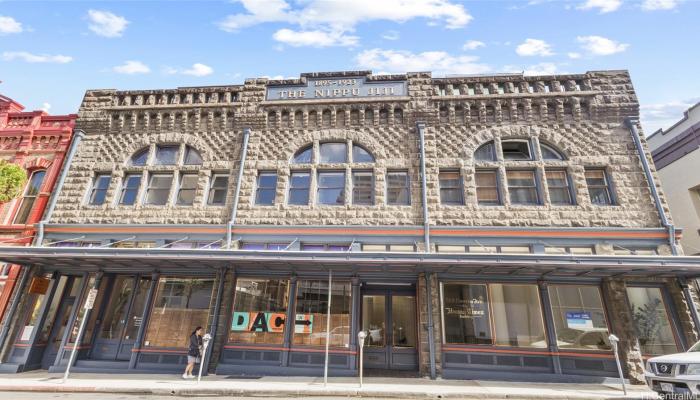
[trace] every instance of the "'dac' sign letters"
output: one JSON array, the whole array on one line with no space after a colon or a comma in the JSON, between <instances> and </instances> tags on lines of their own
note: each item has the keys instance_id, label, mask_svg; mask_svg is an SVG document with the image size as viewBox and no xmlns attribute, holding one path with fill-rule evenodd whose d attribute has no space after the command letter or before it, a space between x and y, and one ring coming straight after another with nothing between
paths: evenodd
<instances>
[{"instance_id":1,"label":"'dac' sign letters","mask_svg":"<svg viewBox=\"0 0 700 400\"><path fill-rule=\"evenodd\" d=\"M286 315L282 313L250 312L233 312L231 331L248 332L269 332L282 333L284 330ZM297 315L297 319L295 322L295 333L311 333L313 317L312 315Z\"/></svg>"}]
</instances>

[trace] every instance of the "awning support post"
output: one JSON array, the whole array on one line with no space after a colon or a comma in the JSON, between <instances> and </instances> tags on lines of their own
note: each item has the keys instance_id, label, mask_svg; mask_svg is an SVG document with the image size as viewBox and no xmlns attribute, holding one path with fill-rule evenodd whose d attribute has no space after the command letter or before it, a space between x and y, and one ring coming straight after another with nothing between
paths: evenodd
<instances>
[{"instance_id":1,"label":"awning support post","mask_svg":"<svg viewBox=\"0 0 700 400\"><path fill-rule=\"evenodd\" d=\"M330 333L331 306L332 294L332 270L329 269L328 284L328 293L327 312L326 335L325 351L324 374L324 386L327 386L328 377L329 357Z\"/></svg>"}]
</instances>

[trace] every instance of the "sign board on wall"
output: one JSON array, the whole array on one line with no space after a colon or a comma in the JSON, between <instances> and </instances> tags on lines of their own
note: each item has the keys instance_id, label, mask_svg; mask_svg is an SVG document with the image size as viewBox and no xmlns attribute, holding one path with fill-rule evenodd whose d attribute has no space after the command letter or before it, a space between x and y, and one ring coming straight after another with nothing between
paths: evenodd
<instances>
[{"instance_id":1,"label":"sign board on wall","mask_svg":"<svg viewBox=\"0 0 700 400\"><path fill-rule=\"evenodd\" d=\"M42 294L40 295L46 294L49 286L50 280L49 278L41 277L33 277L28 290L28 293L33 294Z\"/></svg>"},{"instance_id":2,"label":"sign board on wall","mask_svg":"<svg viewBox=\"0 0 700 400\"><path fill-rule=\"evenodd\" d=\"M593 323L590 312L576 311L578 312L566 312L567 326L572 329L586 330L594 328Z\"/></svg>"},{"instance_id":3,"label":"sign board on wall","mask_svg":"<svg viewBox=\"0 0 700 400\"><path fill-rule=\"evenodd\" d=\"M312 100L342 98L340 99L358 98L407 96L406 81L368 81L366 77L362 76L357 77L319 78L308 78L305 84L295 85L268 86L266 93L266 100L272 101L279 100Z\"/></svg>"}]
</instances>

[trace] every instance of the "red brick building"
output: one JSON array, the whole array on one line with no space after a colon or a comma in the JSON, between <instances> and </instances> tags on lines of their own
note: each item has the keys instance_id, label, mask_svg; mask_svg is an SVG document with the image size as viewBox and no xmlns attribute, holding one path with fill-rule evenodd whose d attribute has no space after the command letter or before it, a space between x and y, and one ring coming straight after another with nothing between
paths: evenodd
<instances>
[{"instance_id":1,"label":"red brick building","mask_svg":"<svg viewBox=\"0 0 700 400\"><path fill-rule=\"evenodd\" d=\"M65 156L70 144L77 114L52 116L43 111L25 111L23 106L10 98L0 95L0 159L20 165L27 170L29 179L21 195L12 201L0 205L0 246L30 246L36 230L35 224L40 221L61 170ZM0 322L3 316L19 274L19 266L0 263Z\"/></svg>"}]
</instances>

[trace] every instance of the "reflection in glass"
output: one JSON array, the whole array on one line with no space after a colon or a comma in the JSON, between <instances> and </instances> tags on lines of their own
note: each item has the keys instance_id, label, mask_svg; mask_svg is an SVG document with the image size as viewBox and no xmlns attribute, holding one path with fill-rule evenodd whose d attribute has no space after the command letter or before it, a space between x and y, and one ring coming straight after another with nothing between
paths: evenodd
<instances>
[{"instance_id":1,"label":"reflection in glass","mask_svg":"<svg viewBox=\"0 0 700 400\"><path fill-rule=\"evenodd\" d=\"M328 305L328 280L300 280L297 285L296 304L296 312L293 343L301 345L321 346L326 344L327 309ZM350 334L351 286L349 282L333 282L332 289L330 331L330 346L337 347L348 347Z\"/></svg>"},{"instance_id":2,"label":"reflection in glass","mask_svg":"<svg viewBox=\"0 0 700 400\"><path fill-rule=\"evenodd\" d=\"M284 330L289 292L289 280L263 279L247 279L239 278L236 283L232 321L228 338L229 342L246 343L278 344L283 342Z\"/></svg>"},{"instance_id":3,"label":"reflection in glass","mask_svg":"<svg viewBox=\"0 0 700 400\"><path fill-rule=\"evenodd\" d=\"M362 330L367 333L366 346L375 347L381 347L385 346L385 341L386 297L382 295L364 295L362 301Z\"/></svg>"},{"instance_id":4,"label":"reflection in glass","mask_svg":"<svg viewBox=\"0 0 700 400\"><path fill-rule=\"evenodd\" d=\"M416 321L415 296L393 296L392 299L392 338L394 347L416 347Z\"/></svg>"},{"instance_id":5,"label":"reflection in glass","mask_svg":"<svg viewBox=\"0 0 700 400\"><path fill-rule=\"evenodd\" d=\"M657 355L673 353L678 351L666 306L662 294L661 289L657 287L627 287L627 294L633 314L633 319L643 354L648 355Z\"/></svg>"},{"instance_id":6,"label":"reflection in glass","mask_svg":"<svg viewBox=\"0 0 700 400\"><path fill-rule=\"evenodd\" d=\"M537 285L519 285L489 284L495 336L495 344L516 347L532 347L547 348Z\"/></svg>"},{"instance_id":7,"label":"reflection in glass","mask_svg":"<svg viewBox=\"0 0 700 400\"><path fill-rule=\"evenodd\" d=\"M320 154L319 161L322 163L343 163L347 162L347 156L346 143L321 143L319 147Z\"/></svg>"},{"instance_id":8,"label":"reflection in glass","mask_svg":"<svg viewBox=\"0 0 700 400\"><path fill-rule=\"evenodd\" d=\"M442 288L443 302L443 312L445 335L445 342L456 344L492 344L492 338L489 314L489 306L487 288L484 284L445 283Z\"/></svg>"},{"instance_id":9,"label":"reflection in glass","mask_svg":"<svg viewBox=\"0 0 700 400\"><path fill-rule=\"evenodd\" d=\"M335 205L340 205L344 204L345 178L345 172L318 172L318 204Z\"/></svg>"},{"instance_id":10,"label":"reflection in glass","mask_svg":"<svg viewBox=\"0 0 700 400\"><path fill-rule=\"evenodd\" d=\"M550 285L549 294L556 334L558 348L567 348L589 350L611 350L610 344L607 338L609 334L606 321L605 314L599 289L595 286L557 285Z\"/></svg>"}]
</instances>

